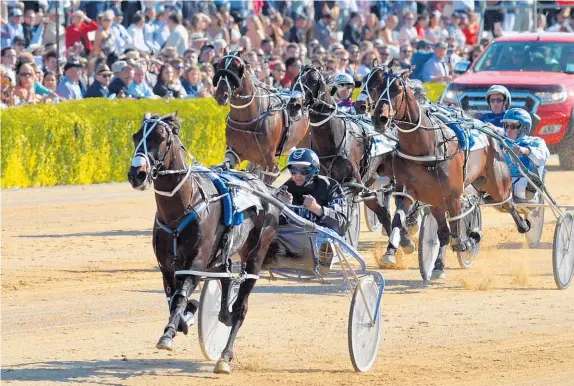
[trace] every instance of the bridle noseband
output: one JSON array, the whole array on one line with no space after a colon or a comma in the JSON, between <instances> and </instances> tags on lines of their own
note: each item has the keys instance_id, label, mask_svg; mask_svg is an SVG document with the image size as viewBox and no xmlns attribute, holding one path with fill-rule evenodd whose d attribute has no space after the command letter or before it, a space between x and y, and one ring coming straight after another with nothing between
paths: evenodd
<instances>
[{"instance_id":1,"label":"bridle noseband","mask_svg":"<svg viewBox=\"0 0 574 386\"><path fill-rule=\"evenodd\" d=\"M311 112L320 115L327 115L326 119L320 122L314 123L309 122L309 126L321 126L338 113L338 106L327 103L322 98L326 93L325 87L327 87L327 83L319 69L310 66L304 73L300 74L292 85L291 94L291 99L301 99L302 103L302 107L304 107L306 103L306 95L308 91L311 94L310 103L308 107ZM307 85L303 83L302 79L307 77L312 71L316 71L319 76L317 83L324 86L318 88L317 97L313 96L313 91ZM332 113L326 114L312 109L318 105L322 105L334 110Z\"/></svg>"},{"instance_id":2,"label":"bridle noseband","mask_svg":"<svg viewBox=\"0 0 574 386\"><path fill-rule=\"evenodd\" d=\"M245 99L250 99L249 102L243 105L235 105L229 102L230 106L237 109L241 109L246 108L252 104L255 98L255 94L248 96L239 95L244 87L244 79L247 71L245 62L237 55L229 54L222 58L219 62L220 63L225 60L224 68L217 70L214 76L219 76L215 87L218 88L222 79L226 84L230 98ZM240 77L230 69L230 67L234 60L238 60L243 69L242 77ZM237 81L238 85L234 91L232 88L228 78L229 76L233 77Z\"/></svg>"}]
</instances>

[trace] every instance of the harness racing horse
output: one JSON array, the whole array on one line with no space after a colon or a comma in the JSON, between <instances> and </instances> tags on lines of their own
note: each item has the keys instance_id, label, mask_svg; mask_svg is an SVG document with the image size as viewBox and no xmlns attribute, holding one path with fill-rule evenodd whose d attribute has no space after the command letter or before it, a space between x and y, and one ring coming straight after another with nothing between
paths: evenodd
<instances>
[{"instance_id":1,"label":"harness racing horse","mask_svg":"<svg viewBox=\"0 0 574 386\"><path fill-rule=\"evenodd\" d=\"M388 175L390 162L389 153L374 156L370 156L371 137L360 123L361 117L339 113L337 106L332 97L331 88L320 69L310 66L305 66L293 82L291 98L288 105L291 116L297 118L305 107L309 109L310 142L312 150L316 152L321 162L321 173L334 179L344 187L365 195L365 205L376 214L388 235L391 235L391 222L390 213L377 196L367 189L378 177L377 171L382 175ZM403 247L407 253L412 253L415 247L407 232L400 232L400 240L395 241L395 248ZM358 240L350 240L353 245L357 245Z\"/></svg>"},{"instance_id":2,"label":"harness racing horse","mask_svg":"<svg viewBox=\"0 0 574 386\"><path fill-rule=\"evenodd\" d=\"M296 121L290 121L285 111L286 102L280 95L278 91L258 81L251 72L248 65L241 59L238 53L225 56L217 63L213 83L217 87L214 96L219 105L223 106L229 104L231 108L226 123L226 132L227 150L225 156L225 162L232 168L243 160L247 160L261 167L264 181L271 184L278 176L275 158L292 149L305 139L308 129L308 116L303 116Z\"/></svg>"},{"instance_id":3,"label":"harness racing horse","mask_svg":"<svg viewBox=\"0 0 574 386\"><path fill-rule=\"evenodd\" d=\"M231 282L229 278L220 279L223 292L219 320L231 328L230 336L214 371L218 373L229 373L235 339L247 312L248 298L254 286L269 246L275 235L279 217L279 209L261 201L262 211L251 206L241 213L245 219L239 224L229 224L230 208L234 205L231 201L229 191L225 192L218 175L198 164L183 146L178 136L180 128L178 117L174 114L161 117L147 113L140 129L133 136L135 150L128 176L129 181L134 189L144 191L153 184L157 209L153 230L153 247L163 278L164 289L169 303L170 316L162 336L156 345L158 349L173 350L176 331L187 333L190 324L185 317L196 312L197 304L188 301L201 278L197 275L178 276L175 271L211 272L229 273L229 257L237 253L241 259L243 280L231 312L227 306ZM254 188L267 193L267 187L259 180L246 181ZM186 158L192 161L193 165L188 165Z\"/></svg>"},{"instance_id":4,"label":"harness racing horse","mask_svg":"<svg viewBox=\"0 0 574 386\"><path fill-rule=\"evenodd\" d=\"M431 211L437 222L440 251L433 272L432 278L442 277L444 273L444 258L447 245L452 237L452 247L455 252L467 252L480 242L481 234L477 231L470 231L468 237L460 232L462 216L461 197L466 187L482 195L485 192L490 195L490 199L501 204L503 209L510 213L520 233L526 233L530 227L529 222L520 216L512 199L512 188L510 174L503 154L493 139L489 136L487 145L483 148L465 153L459 145L460 141L455 132L444 125L437 124L431 119L430 106L423 106L417 101L409 81L410 70L383 67L382 70L373 71L364 86L371 101L376 101L372 115L372 119L377 131L382 132L387 129L391 123L395 124L398 131L398 147L393 153L392 172L397 181L405 185L409 193L417 200L432 205ZM364 111L365 101L364 96L358 108Z\"/></svg>"}]
</instances>

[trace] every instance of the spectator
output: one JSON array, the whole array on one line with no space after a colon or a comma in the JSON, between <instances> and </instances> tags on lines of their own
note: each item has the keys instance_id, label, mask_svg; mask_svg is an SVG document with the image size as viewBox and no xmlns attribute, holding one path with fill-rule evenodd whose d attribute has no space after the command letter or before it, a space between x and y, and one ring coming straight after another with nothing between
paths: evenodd
<instances>
[{"instance_id":1,"label":"spectator","mask_svg":"<svg viewBox=\"0 0 574 386\"><path fill-rule=\"evenodd\" d=\"M46 52L43 58L43 71L46 72L52 72L58 74L60 73L60 67L57 54L55 51L51 50L51 51Z\"/></svg>"},{"instance_id":2,"label":"spectator","mask_svg":"<svg viewBox=\"0 0 574 386\"><path fill-rule=\"evenodd\" d=\"M146 83L147 69L145 63L135 63L134 70L134 78L128 87L128 95L136 99L149 98L153 99L158 98L153 92L149 85Z\"/></svg>"},{"instance_id":3,"label":"spectator","mask_svg":"<svg viewBox=\"0 0 574 386\"><path fill-rule=\"evenodd\" d=\"M153 30L153 40L157 46L158 52L164 45L171 33L171 32L167 23L167 15L164 5L158 4L155 9L156 9L155 16L155 20L151 20L148 22L151 28L150 30ZM146 15L155 14L150 11L148 13L146 9ZM154 7L147 7L150 9Z\"/></svg>"},{"instance_id":4,"label":"spectator","mask_svg":"<svg viewBox=\"0 0 574 386\"><path fill-rule=\"evenodd\" d=\"M247 19L246 28L247 28L246 35L250 39L252 47L256 49L261 47L261 43L265 38L264 29L260 20L257 15L252 15Z\"/></svg>"},{"instance_id":5,"label":"spectator","mask_svg":"<svg viewBox=\"0 0 574 386\"><path fill-rule=\"evenodd\" d=\"M13 47L7 46L9 47L2 47L1 52L1 66L9 70L14 70L16 65L17 59L17 54Z\"/></svg>"},{"instance_id":6,"label":"spectator","mask_svg":"<svg viewBox=\"0 0 574 386\"><path fill-rule=\"evenodd\" d=\"M110 85L112 73L107 65L103 64L96 69L96 73L94 81L88 88L85 93L84 98L100 98L98 97L106 98L109 96L110 92L107 85Z\"/></svg>"},{"instance_id":7,"label":"spectator","mask_svg":"<svg viewBox=\"0 0 574 386\"><path fill-rule=\"evenodd\" d=\"M8 69L0 65L0 94L1 103L0 108L4 109L14 105L14 83L13 79L9 73Z\"/></svg>"},{"instance_id":8,"label":"spectator","mask_svg":"<svg viewBox=\"0 0 574 386\"><path fill-rule=\"evenodd\" d=\"M365 23L362 29L362 39L369 41L376 39L378 35L380 29L378 20L376 15L371 13L371 14L366 15Z\"/></svg>"},{"instance_id":9,"label":"spectator","mask_svg":"<svg viewBox=\"0 0 574 386\"><path fill-rule=\"evenodd\" d=\"M424 65L422 73L422 77L424 82L447 82L452 80L452 76L450 75L449 68L448 64L446 63L447 45L445 42L439 42L435 44L434 54Z\"/></svg>"},{"instance_id":10,"label":"spectator","mask_svg":"<svg viewBox=\"0 0 574 386\"><path fill-rule=\"evenodd\" d=\"M108 87L110 94L115 94L119 98L123 98L128 95L127 90L128 85L133 81L134 75L134 70L132 65L125 61L116 61L112 66L112 71L115 76L111 82Z\"/></svg>"},{"instance_id":11,"label":"spectator","mask_svg":"<svg viewBox=\"0 0 574 386\"><path fill-rule=\"evenodd\" d=\"M178 14L171 14L168 18L168 26L171 32L171 33L164 46L171 46L176 48L178 55L182 56L185 51L188 47L189 35L186 29L182 24L181 16Z\"/></svg>"},{"instance_id":12,"label":"spectator","mask_svg":"<svg viewBox=\"0 0 574 386\"><path fill-rule=\"evenodd\" d=\"M154 94L161 97L170 99L171 98L181 98L186 96L185 90L182 88L178 88L174 81L174 71L173 67L169 64L164 64L160 69L160 70L157 82L153 90Z\"/></svg>"},{"instance_id":13,"label":"spectator","mask_svg":"<svg viewBox=\"0 0 574 386\"><path fill-rule=\"evenodd\" d=\"M267 59L273 54L274 47L274 43L273 41L268 39L264 39L261 43L261 48L264 54L266 60Z\"/></svg>"},{"instance_id":14,"label":"spectator","mask_svg":"<svg viewBox=\"0 0 574 386\"><path fill-rule=\"evenodd\" d=\"M326 62L325 69L326 72L331 76L335 76L337 73L337 59L333 57L329 57Z\"/></svg>"},{"instance_id":15,"label":"spectator","mask_svg":"<svg viewBox=\"0 0 574 386\"><path fill-rule=\"evenodd\" d=\"M38 16L40 19L40 23L36 25L36 12L32 9L27 9L24 14L22 26L23 28L24 46L27 47L31 45L42 44L42 37L44 30L42 23L41 15L39 12Z\"/></svg>"},{"instance_id":16,"label":"spectator","mask_svg":"<svg viewBox=\"0 0 574 386\"><path fill-rule=\"evenodd\" d=\"M111 27L113 32L116 45L116 52L119 54L124 53L125 49L131 47L133 43L131 36L128 32L124 25L122 24L123 20L123 14L121 10L115 7L113 11L114 19Z\"/></svg>"},{"instance_id":17,"label":"spectator","mask_svg":"<svg viewBox=\"0 0 574 386\"><path fill-rule=\"evenodd\" d=\"M417 40L418 36L417 29L414 27L415 21L414 15L411 13L406 13L403 18L403 25L400 30L399 35L399 42L402 44L409 43L413 40Z\"/></svg>"},{"instance_id":18,"label":"spectator","mask_svg":"<svg viewBox=\"0 0 574 386\"><path fill-rule=\"evenodd\" d=\"M28 104L33 104L41 101L41 99L35 92L35 72L31 63L24 62L18 65L17 69L17 81L16 86L14 92L15 101L15 105Z\"/></svg>"},{"instance_id":19,"label":"spectator","mask_svg":"<svg viewBox=\"0 0 574 386\"><path fill-rule=\"evenodd\" d=\"M359 46L361 38L361 17L356 11L350 14L350 19L348 23L345 27L343 33L343 44L345 48L353 44Z\"/></svg>"},{"instance_id":20,"label":"spectator","mask_svg":"<svg viewBox=\"0 0 574 386\"><path fill-rule=\"evenodd\" d=\"M466 44L471 45L476 45L478 42L478 35L480 27L478 20L478 17L474 14L470 14L468 17L468 23L462 27L462 31L465 36Z\"/></svg>"},{"instance_id":21,"label":"spectator","mask_svg":"<svg viewBox=\"0 0 574 386\"><path fill-rule=\"evenodd\" d=\"M287 45L285 52L285 59L294 58L300 59L300 50L299 46L295 43L291 43Z\"/></svg>"},{"instance_id":22,"label":"spectator","mask_svg":"<svg viewBox=\"0 0 574 386\"><path fill-rule=\"evenodd\" d=\"M429 16L427 14L423 15L420 15L415 25L415 28L417 32L418 39L425 39L425 35L426 29L429 25L430 20Z\"/></svg>"},{"instance_id":23,"label":"spectator","mask_svg":"<svg viewBox=\"0 0 574 386\"><path fill-rule=\"evenodd\" d=\"M387 20L385 25L381 32L381 36L385 44L390 46L394 46L398 45L398 31L397 33L396 28L399 22L397 16L391 15Z\"/></svg>"},{"instance_id":24,"label":"spectator","mask_svg":"<svg viewBox=\"0 0 574 386\"><path fill-rule=\"evenodd\" d=\"M222 39L227 42L229 41L229 32L224 26L224 20L222 14L218 11L212 19L211 17L211 22L205 30L206 37L213 42Z\"/></svg>"},{"instance_id":25,"label":"spectator","mask_svg":"<svg viewBox=\"0 0 574 386\"><path fill-rule=\"evenodd\" d=\"M281 81L284 77L286 73L286 68L284 64L280 61L275 61L271 69L272 85L272 87L279 88L283 88L282 84L281 86Z\"/></svg>"},{"instance_id":26,"label":"spectator","mask_svg":"<svg viewBox=\"0 0 574 386\"><path fill-rule=\"evenodd\" d=\"M289 30L288 37L288 41L294 43L306 43L305 29L306 25L306 20L305 16L301 14L296 17L294 26Z\"/></svg>"},{"instance_id":27,"label":"spectator","mask_svg":"<svg viewBox=\"0 0 574 386\"><path fill-rule=\"evenodd\" d=\"M360 65L359 60L360 62L360 52L364 52L365 51L374 49L373 45L371 47L360 50L359 47L355 46L356 45L352 45L347 48L347 51L349 55L349 67L353 69L353 71Z\"/></svg>"},{"instance_id":28,"label":"spectator","mask_svg":"<svg viewBox=\"0 0 574 386\"><path fill-rule=\"evenodd\" d=\"M462 47L466 43L466 39L465 35L460 27L461 20L461 16L456 12L452 14L450 22L447 27L448 36L456 39L457 45Z\"/></svg>"},{"instance_id":29,"label":"spectator","mask_svg":"<svg viewBox=\"0 0 574 386\"><path fill-rule=\"evenodd\" d=\"M127 30L130 35L132 43L130 47L138 51L145 52L152 52L153 42L148 43L146 40L146 30L145 18L142 13L137 13L133 16L132 23Z\"/></svg>"},{"instance_id":30,"label":"spectator","mask_svg":"<svg viewBox=\"0 0 574 386\"><path fill-rule=\"evenodd\" d=\"M572 26L570 24L570 8L563 8L556 16L556 23L547 29L548 32L569 32L569 33L573 32Z\"/></svg>"},{"instance_id":31,"label":"spectator","mask_svg":"<svg viewBox=\"0 0 574 386\"><path fill-rule=\"evenodd\" d=\"M1 46L4 47L13 46L13 41L16 36L24 37L24 31L22 23L23 21L23 14L21 9L15 7L10 10L9 15L9 22L2 25L1 32Z\"/></svg>"},{"instance_id":32,"label":"spectator","mask_svg":"<svg viewBox=\"0 0 574 386\"><path fill-rule=\"evenodd\" d=\"M55 73L50 71L48 71L44 73L42 84L46 88L51 91L55 91L56 90L57 82L57 77Z\"/></svg>"},{"instance_id":33,"label":"spectator","mask_svg":"<svg viewBox=\"0 0 574 386\"><path fill-rule=\"evenodd\" d=\"M367 75L373 67L375 60L379 61L377 53L373 50L369 51L365 51L361 58L361 63L355 74L360 79Z\"/></svg>"},{"instance_id":34,"label":"spectator","mask_svg":"<svg viewBox=\"0 0 574 386\"><path fill-rule=\"evenodd\" d=\"M409 68L412 64L411 62L413 54L413 50L410 44L404 44L400 46L399 56L399 60L400 66L404 69Z\"/></svg>"},{"instance_id":35,"label":"spectator","mask_svg":"<svg viewBox=\"0 0 574 386\"><path fill-rule=\"evenodd\" d=\"M80 80L80 72L82 65L80 61L74 58L73 58L67 62L64 67L64 75L61 80L56 89L56 93L62 98L67 99L83 99L83 98L79 82Z\"/></svg>"},{"instance_id":36,"label":"spectator","mask_svg":"<svg viewBox=\"0 0 574 386\"><path fill-rule=\"evenodd\" d=\"M196 67L198 63L198 53L194 48L190 48L185 51L183 56L184 60L184 65L187 67Z\"/></svg>"},{"instance_id":37,"label":"spectator","mask_svg":"<svg viewBox=\"0 0 574 386\"><path fill-rule=\"evenodd\" d=\"M484 50L484 48L483 47L479 45L474 45L469 52L467 61L468 60L471 64L475 62L482 53Z\"/></svg>"},{"instance_id":38,"label":"spectator","mask_svg":"<svg viewBox=\"0 0 574 386\"><path fill-rule=\"evenodd\" d=\"M386 46L387 45L377 46L376 48L378 52L381 65L385 65L389 63L392 58L391 56L391 52L390 47Z\"/></svg>"},{"instance_id":39,"label":"spectator","mask_svg":"<svg viewBox=\"0 0 574 386\"><path fill-rule=\"evenodd\" d=\"M109 56L110 54L118 52L118 46L116 43L116 34L113 32L112 27L114 19L113 11L109 10L102 15L101 20L102 25L97 31L95 37L94 46L94 54L99 55Z\"/></svg>"},{"instance_id":40,"label":"spectator","mask_svg":"<svg viewBox=\"0 0 574 386\"><path fill-rule=\"evenodd\" d=\"M92 20L85 15L83 11L77 9L72 16L72 24L66 28L65 44L67 49L70 49L76 43L81 43L85 50L85 54L88 55L92 50L92 43L88 35L89 32L98 30L99 26L97 22Z\"/></svg>"},{"instance_id":41,"label":"spectator","mask_svg":"<svg viewBox=\"0 0 574 386\"><path fill-rule=\"evenodd\" d=\"M291 83L297 76L300 72L302 64L300 59L293 57L289 57L285 62L286 72L284 77L280 83L283 88L287 88L291 87Z\"/></svg>"},{"instance_id":42,"label":"spectator","mask_svg":"<svg viewBox=\"0 0 574 386\"><path fill-rule=\"evenodd\" d=\"M215 56L215 49L213 45L209 44L203 46L200 53L198 63L202 64L205 63L212 63Z\"/></svg>"},{"instance_id":43,"label":"spectator","mask_svg":"<svg viewBox=\"0 0 574 386\"><path fill-rule=\"evenodd\" d=\"M344 49L340 49L335 52L335 54L339 61L338 65L338 69L337 73L345 73L352 74L352 71L349 65L350 61L350 57L349 53L345 50Z\"/></svg>"},{"instance_id":44,"label":"spectator","mask_svg":"<svg viewBox=\"0 0 574 386\"><path fill-rule=\"evenodd\" d=\"M325 13L321 18L315 25L315 37L319 42L320 46L327 47L332 43L338 40L332 36L332 32L330 26L332 19L331 13Z\"/></svg>"},{"instance_id":45,"label":"spectator","mask_svg":"<svg viewBox=\"0 0 574 386\"><path fill-rule=\"evenodd\" d=\"M194 33L190 35L191 44L191 48L196 49L194 50L200 51L203 46L205 45L208 40L202 33Z\"/></svg>"},{"instance_id":46,"label":"spectator","mask_svg":"<svg viewBox=\"0 0 574 386\"><path fill-rule=\"evenodd\" d=\"M213 65L208 63L204 63L200 68L200 71L205 74L205 75L211 79L213 78L215 73Z\"/></svg>"},{"instance_id":47,"label":"spectator","mask_svg":"<svg viewBox=\"0 0 574 386\"><path fill-rule=\"evenodd\" d=\"M186 69L182 78L182 85L189 98L197 98L205 96L204 91L204 86L201 80L201 74L200 70L196 67Z\"/></svg>"}]
</instances>

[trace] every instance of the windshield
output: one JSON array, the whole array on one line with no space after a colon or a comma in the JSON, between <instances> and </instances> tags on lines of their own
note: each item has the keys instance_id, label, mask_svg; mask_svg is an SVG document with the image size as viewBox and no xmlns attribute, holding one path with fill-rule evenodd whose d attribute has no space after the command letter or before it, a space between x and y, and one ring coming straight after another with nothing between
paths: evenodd
<instances>
[{"instance_id":1,"label":"windshield","mask_svg":"<svg viewBox=\"0 0 574 386\"><path fill-rule=\"evenodd\" d=\"M501 42L493 43L480 58L472 70L476 72L485 71L529 71L552 72L574 72L574 43L553 43L536 41L534 42Z\"/></svg>"}]
</instances>

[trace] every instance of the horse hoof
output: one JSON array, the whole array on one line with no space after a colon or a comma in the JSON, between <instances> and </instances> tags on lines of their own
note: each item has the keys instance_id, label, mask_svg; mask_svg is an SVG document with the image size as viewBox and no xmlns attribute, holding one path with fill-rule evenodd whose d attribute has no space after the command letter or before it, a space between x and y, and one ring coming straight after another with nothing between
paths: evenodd
<instances>
[{"instance_id":1,"label":"horse hoof","mask_svg":"<svg viewBox=\"0 0 574 386\"><path fill-rule=\"evenodd\" d=\"M415 253L416 247L415 243L411 240L409 240L409 242L402 246L401 245L402 252L408 255Z\"/></svg>"},{"instance_id":2,"label":"horse hoof","mask_svg":"<svg viewBox=\"0 0 574 386\"><path fill-rule=\"evenodd\" d=\"M431 278L429 279L434 280L441 279L445 279L446 277L444 270L438 270L436 269L432 271Z\"/></svg>"},{"instance_id":3,"label":"horse hoof","mask_svg":"<svg viewBox=\"0 0 574 386\"><path fill-rule=\"evenodd\" d=\"M218 360L216 364L213 372L216 374L230 374L231 372L231 368L229 364L229 363L224 360L220 359L221 360Z\"/></svg>"},{"instance_id":4,"label":"horse hoof","mask_svg":"<svg viewBox=\"0 0 574 386\"><path fill-rule=\"evenodd\" d=\"M379 263L379 267L383 269L384 268L394 267L396 265L397 261L396 256L393 254L388 254L388 253L384 255Z\"/></svg>"},{"instance_id":5,"label":"horse hoof","mask_svg":"<svg viewBox=\"0 0 574 386\"><path fill-rule=\"evenodd\" d=\"M156 345L156 348L162 350L174 351L174 343L173 339L165 336L162 336Z\"/></svg>"}]
</instances>

